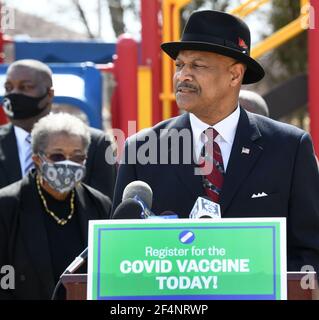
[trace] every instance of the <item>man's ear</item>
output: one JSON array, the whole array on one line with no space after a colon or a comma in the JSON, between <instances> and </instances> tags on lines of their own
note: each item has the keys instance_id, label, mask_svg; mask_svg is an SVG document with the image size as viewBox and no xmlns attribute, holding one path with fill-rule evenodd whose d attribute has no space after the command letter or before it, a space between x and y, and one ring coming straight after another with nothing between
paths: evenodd
<instances>
[{"instance_id":1,"label":"man's ear","mask_svg":"<svg viewBox=\"0 0 319 320\"><path fill-rule=\"evenodd\" d=\"M246 67L244 64L240 63L236 63L230 67L231 80L230 85L233 87L237 87L235 86L241 85L246 69Z\"/></svg>"},{"instance_id":2,"label":"man's ear","mask_svg":"<svg viewBox=\"0 0 319 320\"><path fill-rule=\"evenodd\" d=\"M48 95L51 99L51 101L54 97L54 91L53 87L52 87L48 89Z\"/></svg>"}]
</instances>

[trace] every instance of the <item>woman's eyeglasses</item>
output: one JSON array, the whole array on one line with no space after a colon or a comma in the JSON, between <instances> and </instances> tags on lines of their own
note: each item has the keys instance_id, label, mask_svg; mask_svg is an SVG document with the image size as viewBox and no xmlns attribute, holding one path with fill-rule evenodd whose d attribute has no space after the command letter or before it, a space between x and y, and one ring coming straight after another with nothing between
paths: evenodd
<instances>
[{"instance_id":1,"label":"woman's eyeglasses","mask_svg":"<svg viewBox=\"0 0 319 320\"><path fill-rule=\"evenodd\" d=\"M45 157L53 162L58 162L68 160L78 163L82 164L86 159L86 155L80 154L73 155L69 157L67 157L62 153L53 153L51 154L43 154Z\"/></svg>"}]
</instances>

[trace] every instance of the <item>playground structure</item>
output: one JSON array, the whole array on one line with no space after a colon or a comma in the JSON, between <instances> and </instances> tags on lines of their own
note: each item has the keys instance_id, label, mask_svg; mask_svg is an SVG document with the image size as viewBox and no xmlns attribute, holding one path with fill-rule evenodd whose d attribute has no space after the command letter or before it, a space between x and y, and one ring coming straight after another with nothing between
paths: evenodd
<instances>
[{"instance_id":1,"label":"playground structure","mask_svg":"<svg viewBox=\"0 0 319 320\"><path fill-rule=\"evenodd\" d=\"M97 64L89 67L103 73L107 72L113 74L116 84L111 103L112 127L122 129L128 137L128 121L136 121L137 130L151 126L163 120L178 114L172 87L172 77L174 70L173 61L166 55L160 51L160 43L179 40L181 31L180 22L180 11L192 0L141 0L141 22L142 28L140 45L127 34L121 35L113 49L116 54L112 62L108 64ZM255 59L286 42L300 33L308 30L309 47L308 101L310 120L310 129L317 155L319 155L319 112L317 106L319 99L319 91L315 88L317 80L318 61L316 57L319 50L319 31L317 22L315 18L315 12L319 12L319 1L300 0L300 16L252 48L251 54ZM94 106L88 106L92 101L92 93L101 95L100 90L93 90L97 87L102 90L102 85L99 81L93 87L88 86L85 98L77 97L78 101L67 101L87 112L91 126L101 127L101 102L98 98ZM252 13L270 0L247 0L230 12L243 18ZM0 34L0 52L3 52L3 46L11 40ZM68 100L67 96L56 96L56 102L64 102ZM57 64L53 71L63 73ZM65 74L70 74L70 70L66 70ZM60 68L69 67L65 65Z\"/></svg>"},{"instance_id":2,"label":"playground structure","mask_svg":"<svg viewBox=\"0 0 319 320\"><path fill-rule=\"evenodd\" d=\"M53 74L53 80L55 93L54 102L58 104L64 104L71 105L83 111L87 115L88 121L92 127L102 128L102 114L101 110L102 104L102 77L100 71L88 62L87 64L50 64ZM5 74L7 69L7 65L0 65L0 95L4 96L4 88Z\"/></svg>"}]
</instances>

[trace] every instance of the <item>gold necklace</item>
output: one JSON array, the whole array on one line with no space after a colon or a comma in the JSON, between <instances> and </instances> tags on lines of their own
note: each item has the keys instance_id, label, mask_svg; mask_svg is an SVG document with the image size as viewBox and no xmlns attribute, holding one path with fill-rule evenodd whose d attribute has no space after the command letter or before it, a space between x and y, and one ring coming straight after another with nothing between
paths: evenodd
<instances>
[{"instance_id":1,"label":"gold necklace","mask_svg":"<svg viewBox=\"0 0 319 320\"><path fill-rule=\"evenodd\" d=\"M74 208L75 208L74 204L74 200L75 194L74 190L71 191L70 208L70 213L67 218L67 219L60 218L52 211L48 209L47 203L45 198L41 190L40 184L40 180L38 174L36 178L37 189L40 197L42 201L46 212L54 218L59 225L64 226L72 217L74 213Z\"/></svg>"}]
</instances>

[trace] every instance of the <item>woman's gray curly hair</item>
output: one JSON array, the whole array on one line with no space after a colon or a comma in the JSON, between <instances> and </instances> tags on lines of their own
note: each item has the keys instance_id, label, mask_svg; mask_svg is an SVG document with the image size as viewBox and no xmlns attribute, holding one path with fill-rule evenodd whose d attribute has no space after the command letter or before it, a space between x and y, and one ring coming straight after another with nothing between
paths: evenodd
<instances>
[{"instance_id":1,"label":"woman's gray curly hair","mask_svg":"<svg viewBox=\"0 0 319 320\"><path fill-rule=\"evenodd\" d=\"M72 136L78 136L82 138L84 152L87 153L90 142L90 135L88 126L82 121L76 117L71 115L67 113L50 113L50 114L40 119L34 126L31 133L32 141L32 149L34 154L44 153L46 148L48 144L49 139L52 135L59 134L64 134Z\"/></svg>"}]
</instances>

